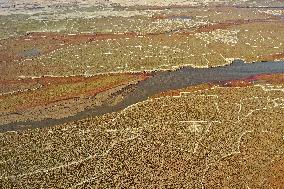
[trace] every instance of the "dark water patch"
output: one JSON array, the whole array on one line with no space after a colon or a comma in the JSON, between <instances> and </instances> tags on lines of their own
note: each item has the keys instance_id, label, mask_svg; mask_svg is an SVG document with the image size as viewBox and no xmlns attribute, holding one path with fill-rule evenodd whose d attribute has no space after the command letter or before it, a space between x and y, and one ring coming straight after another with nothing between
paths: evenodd
<instances>
[{"instance_id":1,"label":"dark water patch","mask_svg":"<svg viewBox=\"0 0 284 189\"><path fill-rule=\"evenodd\" d=\"M32 121L12 123L0 126L0 132L24 130L31 128L42 128L79 120L119 111L131 105L145 100L149 97L161 92L178 89L190 86L206 83L224 82L225 81L242 79L261 74L269 74L284 73L284 62L263 62L248 64L246 64L241 61L235 61L230 65L213 68L191 68L187 67L172 71L157 71L154 76L137 84L133 90L125 96L123 101L113 106L107 104L91 109L87 109L73 116L60 119L48 119L40 121Z\"/></svg>"},{"instance_id":2,"label":"dark water patch","mask_svg":"<svg viewBox=\"0 0 284 189\"><path fill-rule=\"evenodd\" d=\"M23 57L33 57L38 56L42 53L41 52L40 50L36 48L31 48L33 49L26 50L20 53L19 55Z\"/></svg>"},{"instance_id":3,"label":"dark water patch","mask_svg":"<svg viewBox=\"0 0 284 189\"><path fill-rule=\"evenodd\" d=\"M185 16L173 15L175 16L171 16L167 17L167 19L176 20L192 20L193 17L189 16Z\"/></svg>"}]
</instances>

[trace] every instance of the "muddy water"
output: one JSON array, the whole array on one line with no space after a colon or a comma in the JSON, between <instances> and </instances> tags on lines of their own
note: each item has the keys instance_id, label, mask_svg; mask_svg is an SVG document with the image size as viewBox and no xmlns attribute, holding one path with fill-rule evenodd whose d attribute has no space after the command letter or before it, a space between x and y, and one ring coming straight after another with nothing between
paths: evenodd
<instances>
[{"instance_id":1,"label":"muddy water","mask_svg":"<svg viewBox=\"0 0 284 189\"><path fill-rule=\"evenodd\" d=\"M284 62L265 62L249 64L246 64L241 61L235 61L230 65L213 68L190 68L188 67L173 71L160 71L155 73L153 77L139 83L135 86L134 90L127 94L123 101L113 106L107 104L91 109L86 110L70 117L59 119L48 119L40 121L28 122L20 122L12 123L0 126L0 132L23 130L31 128L39 128L51 126L83 119L85 118L97 116L113 112L119 111L133 104L146 100L150 96L164 91L182 88L189 86L196 85L204 83L215 82L240 79L260 74L284 73Z\"/></svg>"}]
</instances>

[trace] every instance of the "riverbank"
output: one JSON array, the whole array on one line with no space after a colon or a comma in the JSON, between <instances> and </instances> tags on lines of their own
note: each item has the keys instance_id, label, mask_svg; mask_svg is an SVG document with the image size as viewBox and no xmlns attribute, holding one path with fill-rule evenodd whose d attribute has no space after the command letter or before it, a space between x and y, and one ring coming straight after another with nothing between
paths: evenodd
<instances>
[{"instance_id":1,"label":"riverbank","mask_svg":"<svg viewBox=\"0 0 284 189\"><path fill-rule=\"evenodd\" d=\"M110 98L105 98L104 102L93 108L89 106L74 114L60 118L48 119L44 119L37 121L14 122L1 125L0 130L1 132L14 131L47 127L75 121L120 111L132 105L146 100L150 97L163 92L203 84L211 84L216 85L235 80L244 80L251 77L264 74L275 74L284 73L284 62L269 62L249 63L247 64L239 60L240 61L235 61L231 64L226 66L211 68L190 68L186 67L173 71L160 71L153 74L153 76L141 81L126 88L122 87L112 94Z\"/></svg>"}]
</instances>

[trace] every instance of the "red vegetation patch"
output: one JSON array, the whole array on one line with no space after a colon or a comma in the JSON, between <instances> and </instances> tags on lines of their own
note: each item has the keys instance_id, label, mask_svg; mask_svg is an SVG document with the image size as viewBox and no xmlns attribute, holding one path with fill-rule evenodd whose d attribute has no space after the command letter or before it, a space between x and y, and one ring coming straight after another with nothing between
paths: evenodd
<instances>
[{"instance_id":1,"label":"red vegetation patch","mask_svg":"<svg viewBox=\"0 0 284 189\"><path fill-rule=\"evenodd\" d=\"M235 80L229 81L225 83L223 83L219 86L228 87L245 87L250 86L255 82L264 82L274 84L284 84L284 74L261 74L259 75L258 75L242 79L243 80Z\"/></svg>"},{"instance_id":2,"label":"red vegetation patch","mask_svg":"<svg viewBox=\"0 0 284 189\"><path fill-rule=\"evenodd\" d=\"M108 76L114 76L118 75L123 76L135 76L143 78L147 78L151 75L149 74L145 73L121 73L119 74L110 74L98 75L90 77L78 76L60 77L42 76L44 77L34 78L17 79L5 80L0 80L0 86L5 86L13 84L23 85L26 84L37 84L37 83L45 86L50 85L66 84L70 83L87 82L91 82L102 78L106 78Z\"/></svg>"},{"instance_id":3,"label":"red vegetation patch","mask_svg":"<svg viewBox=\"0 0 284 189\"><path fill-rule=\"evenodd\" d=\"M241 20L229 20L225 22L216 23L212 24L205 25L198 28L197 28L196 32L198 33L203 32L210 32L219 29L226 29L230 27L230 26L239 25L247 24L252 23L257 23L266 22L277 21L278 19L276 18L274 19L251 19L245 20L239 19Z\"/></svg>"},{"instance_id":4,"label":"red vegetation patch","mask_svg":"<svg viewBox=\"0 0 284 189\"><path fill-rule=\"evenodd\" d=\"M243 79L245 80L234 80L220 84L221 87L247 87L252 85L252 80L248 79Z\"/></svg>"},{"instance_id":5,"label":"red vegetation patch","mask_svg":"<svg viewBox=\"0 0 284 189\"><path fill-rule=\"evenodd\" d=\"M272 61L276 60L280 60L284 59L284 53L278 53L276 54L266 55L260 56L260 58L258 59L263 60Z\"/></svg>"},{"instance_id":6,"label":"red vegetation patch","mask_svg":"<svg viewBox=\"0 0 284 189\"><path fill-rule=\"evenodd\" d=\"M215 86L226 87L246 87L251 86L256 82L264 82L274 84L284 84L284 74L260 74L262 75L258 75L250 77L249 77L239 80L232 80L224 82L216 83L207 83L203 84L175 90L171 90L160 93L153 96L150 98L157 98L169 96L180 96L181 91L182 92L192 92L206 90L210 89Z\"/></svg>"},{"instance_id":7,"label":"red vegetation patch","mask_svg":"<svg viewBox=\"0 0 284 189\"><path fill-rule=\"evenodd\" d=\"M27 35L18 37L0 40L0 64L6 63L10 63L14 61L19 61L47 54L53 51L58 49L67 47L67 46L85 43L97 40L115 39L124 38L135 37L140 34L132 32L130 33L107 34L102 33L96 34L66 34L60 33L38 32L33 33L28 33ZM186 35L203 32L210 32L217 29L225 29L231 26L251 23L258 22L268 22L275 21L280 18L275 18L273 19L262 19L240 20L230 20L223 22L205 25L197 28L193 32L189 32L181 33ZM158 15L153 17L153 19L184 18L191 18L190 16L185 14L179 15ZM270 55L270 57L264 58L271 60L284 58L284 54L276 54L274 55ZM146 36L161 35L158 33L156 34L146 34Z\"/></svg>"},{"instance_id":8,"label":"red vegetation patch","mask_svg":"<svg viewBox=\"0 0 284 189\"><path fill-rule=\"evenodd\" d=\"M4 80L0 81L0 85L4 86L15 85L15 82L19 86L29 83L37 83L43 86L39 89L33 90L29 90L22 92L17 92L13 94L8 94L0 96L0 111L21 110L38 106L47 105L59 101L82 97L86 98L94 96L100 93L116 87L127 85L132 82L136 82L147 79L150 75L146 73L140 73L130 74L124 73L126 74L114 74L102 75L90 77L77 76L67 77L45 77L33 79L11 80Z\"/></svg>"},{"instance_id":9,"label":"red vegetation patch","mask_svg":"<svg viewBox=\"0 0 284 189\"><path fill-rule=\"evenodd\" d=\"M265 81L266 82L274 84L284 84L284 74L261 74L263 75L259 75L255 76L255 80Z\"/></svg>"},{"instance_id":10,"label":"red vegetation patch","mask_svg":"<svg viewBox=\"0 0 284 189\"><path fill-rule=\"evenodd\" d=\"M33 56L29 57L22 54L32 49L36 49L38 52L38 56L46 54L51 52L57 49L63 48L67 46L90 42L90 41L110 39L121 38L134 36L138 35L134 33L110 34L70 34L50 33L41 32L37 33L30 33L24 36L21 36L16 38L12 38L6 39L0 41L0 62L8 62L27 59L28 58L32 58Z\"/></svg>"}]
</instances>

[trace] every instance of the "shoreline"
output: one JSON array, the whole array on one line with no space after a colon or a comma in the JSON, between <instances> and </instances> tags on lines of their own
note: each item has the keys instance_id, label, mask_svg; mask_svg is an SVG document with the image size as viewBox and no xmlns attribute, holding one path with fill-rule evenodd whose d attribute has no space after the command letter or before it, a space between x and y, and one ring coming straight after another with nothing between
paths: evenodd
<instances>
[{"instance_id":1,"label":"shoreline","mask_svg":"<svg viewBox=\"0 0 284 189\"><path fill-rule=\"evenodd\" d=\"M114 105L110 105L109 102L104 103L100 106L82 111L72 116L66 117L59 119L47 119L36 121L13 122L8 124L0 125L0 133L11 131L18 131L22 130L40 128L53 126L69 122L71 122L103 115L109 113L117 112L122 110L137 103L147 100L147 98L155 94L169 90L178 89L184 87L213 82L221 82L249 77L261 74L265 74L284 73L284 62L273 62L272 64L260 62L252 64L248 64L240 60L234 61L229 65L214 67L216 68L198 68L186 67L177 69L173 71L158 71L151 77L134 85L133 91L127 93L123 100ZM208 77L204 78L204 74L208 74ZM120 92L123 93L124 89Z\"/></svg>"}]
</instances>

